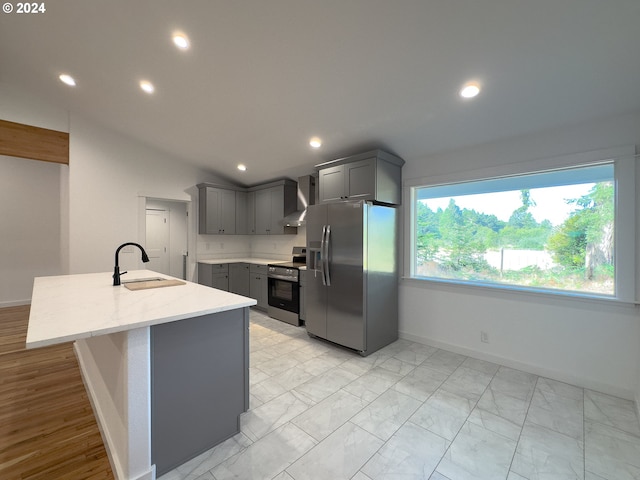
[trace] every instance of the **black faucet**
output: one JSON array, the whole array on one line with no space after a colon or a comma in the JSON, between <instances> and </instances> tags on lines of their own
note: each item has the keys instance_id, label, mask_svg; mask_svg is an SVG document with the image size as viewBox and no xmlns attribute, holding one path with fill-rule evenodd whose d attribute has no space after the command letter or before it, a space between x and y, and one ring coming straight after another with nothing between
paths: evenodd
<instances>
[{"instance_id":1,"label":"black faucet","mask_svg":"<svg viewBox=\"0 0 640 480\"><path fill-rule=\"evenodd\" d=\"M121 285L120 276L128 272L121 272L119 270L119 253L122 248L128 245L136 246L141 250L142 254L142 260L144 263L149 262L149 258L147 254L142 246L136 243L130 242L122 244L118 247L115 253L115 264L113 276L113 286L117 286Z\"/></svg>"}]
</instances>

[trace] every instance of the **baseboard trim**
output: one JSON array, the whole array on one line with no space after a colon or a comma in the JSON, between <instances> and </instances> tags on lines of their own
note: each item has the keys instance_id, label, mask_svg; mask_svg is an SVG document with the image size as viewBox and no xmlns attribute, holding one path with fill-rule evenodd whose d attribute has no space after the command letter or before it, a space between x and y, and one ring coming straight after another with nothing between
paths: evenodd
<instances>
[{"instance_id":1,"label":"baseboard trim","mask_svg":"<svg viewBox=\"0 0 640 480\"><path fill-rule=\"evenodd\" d=\"M10 301L6 301L0 302L0 308L11 307L22 306L31 304L31 299L24 299L22 300Z\"/></svg>"},{"instance_id":2,"label":"baseboard trim","mask_svg":"<svg viewBox=\"0 0 640 480\"><path fill-rule=\"evenodd\" d=\"M134 479L130 479L133 480L156 480L156 472L155 465L156 464L152 465L150 469Z\"/></svg>"},{"instance_id":3,"label":"baseboard trim","mask_svg":"<svg viewBox=\"0 0 640 480\"><path fill-rule=\"evenodd\" d=\"M589 379L568 374L564 372L521 362L516 360L482 352L458 345L450 344L443 342L401 331L399 334L400 338L431 346L442 349L516 369L569 384L634 401L640 413L639 400L638 395L634 391L618 387Z\"/></svg>"}]
</instances>

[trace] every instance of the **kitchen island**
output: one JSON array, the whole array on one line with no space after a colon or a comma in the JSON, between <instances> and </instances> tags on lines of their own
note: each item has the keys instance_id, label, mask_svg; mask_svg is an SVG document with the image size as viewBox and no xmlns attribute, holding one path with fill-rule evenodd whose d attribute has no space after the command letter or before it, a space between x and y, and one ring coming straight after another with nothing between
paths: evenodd
<instances>
[{"instance_id":1,"label":"kitchen island","mask_svg":"<svg viewBox=\"0 0 640 480\"><path fill-rule=\"evenodd\" d=\"M130 291L126 285L112 286L111 272L35 278L26 346L32 348L73 341L85 382L117 479L150 480L208 449L239 431L239 414L248 409L248 307L256 304L255 300L188 282L176 286ZM123 282L152 277L172 278L145 269L128 273Z\"/></svg>"}]
</instances>

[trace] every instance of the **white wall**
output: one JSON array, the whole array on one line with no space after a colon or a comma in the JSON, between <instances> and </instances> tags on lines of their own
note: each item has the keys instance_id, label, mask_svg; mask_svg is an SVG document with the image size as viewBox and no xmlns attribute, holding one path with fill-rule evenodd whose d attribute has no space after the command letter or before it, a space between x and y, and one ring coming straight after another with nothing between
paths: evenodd
<instances>
[{"instance_id":1,"label":"white wall","mask_svg":"<svg viewBox=\"0 0 640 480\"><path fill-rule=\"evenodd\" d=\"M400 324L401 336L447 348L466 354L509 365L564 381L628 398L640 398L640 320L637 307L582 300L553 298L548 296L452 285L442 285L414 280L402 280L400 287ZM426 177L492 167L626 145L640 145L640 111L632 114L511 139L416 160L407 159L403 174L404 182ZM404 208L405 238L409 231L409 208ZM480 343L480 330L489 333L490 344ZM405 257L409 254L405 246Z\"/></svg>"},{"instance_id":2,"label":"white wall","mask_svg":"<svg viewBox=\"0 0 640 480\"><path fill-rule=\"evenodd\" d=\"M69 209L70 246L69 270L71 274L113 270L115 249L121 244L130 241L144 241L140 236L140 223L139 200L141 196L163 199L190 201L195 185L200 182L217 182L221 181L210 174L104 128L82 117L72 114L70 124ZM121 253L120 264L122 270L142 267L138 249L132 253ZM195 235L194 229L188 233L193 239Z\"/></svg>"},{"instance_id":3,"label":"white wall","mask_svg":"<svg viewBox=\"0 0 640 480\"><path fill-rule=\"evenodd\" d=\"M270 258L277 258L285 260L291 260L293 246L306 246L306 227L302 226L297 228L297 235L256 235L250 237L251 241L251 252L253 257Z\"/></svg>"},{"instance_id":4,"label":"white wall","mask_svg":"<svg viewBox=\"0 0 640 480\"><path fill-rule=\"evenodd\" d=\"M0 156L0 307L29 303L34 276L58 275L62 273L61 253L61 210L60 185L61 177L65 176L67 167L62 165L11 157Z\"/></svg>"}]
</instances>

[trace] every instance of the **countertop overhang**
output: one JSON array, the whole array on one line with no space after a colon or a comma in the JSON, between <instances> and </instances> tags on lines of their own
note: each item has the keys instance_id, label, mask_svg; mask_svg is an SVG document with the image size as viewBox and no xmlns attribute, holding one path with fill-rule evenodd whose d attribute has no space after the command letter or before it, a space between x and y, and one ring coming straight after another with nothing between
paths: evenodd
<instances>
[{"instance_id":1,"label":"countertop overhang","mask_svg":"<svg viewBox=\"0 0 640 480\"><path fill-rule=\"evenodd\" d=\"M123 285L113 287L112 272L43 277L35 277L26 343L26 348L36 348L95 336L108 334L190 318L198 316L257 305L257 300L190 282L183 285L134 291L128 289ZM147 270L129 271L123 281L152 277L175 278Z\"/></svg>"}]
</instances>

